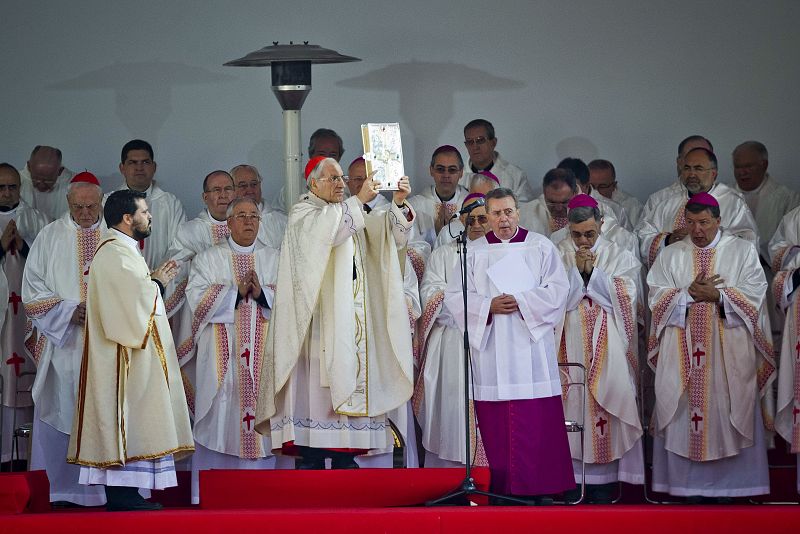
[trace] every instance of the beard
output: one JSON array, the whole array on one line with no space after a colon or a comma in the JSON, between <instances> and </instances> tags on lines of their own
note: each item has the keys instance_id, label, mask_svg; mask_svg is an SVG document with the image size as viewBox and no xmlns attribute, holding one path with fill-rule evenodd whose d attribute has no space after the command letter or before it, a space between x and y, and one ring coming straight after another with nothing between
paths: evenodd
<instances>
[{"instance_id":1,"label":"beard","mask_svg":"<svg viewBox=\"0 0 800 534\"><path fill-rule=\"evenodd\" d=\"M136 240L142 240L148 237L151 233L151 227L147 226L144 230L137 228L132 228L132 237Z\"/></svg>"}]
</instances>

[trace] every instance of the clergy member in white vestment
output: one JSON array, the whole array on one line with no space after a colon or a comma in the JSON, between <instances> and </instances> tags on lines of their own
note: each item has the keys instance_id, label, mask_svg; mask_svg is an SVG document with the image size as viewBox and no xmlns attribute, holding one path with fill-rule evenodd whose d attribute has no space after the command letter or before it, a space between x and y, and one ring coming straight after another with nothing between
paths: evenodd
<instances>
[{"instance_id":1,"label":"clergy member in white vestment","mask_svg":"<svg viewBox=\"0 0 800 534\"><path fill-rule=\"evenodd\" d=\"M722 229L719 204L712 195L698 191L686 204L687 237L659 253L647 277L652 321L648 360L655 371L655 408L651 428L654 434L653 459L653 490L691 498L691 503L710 498L720 499L769 493L769 475L766 451L765 430L773 430L775 409L772 387L775 376L775 365L765 298L767 284L754 243L739 238ZM685 163L692 165L690 152Z\"/></svg>"},{"instance_id":2,"label":"clergy member in white vestment","mask_svg":"<svg viewBox=\"0 0 800 534\"><path fill-rule=\"evenodd\" d=\"M415 229L418 234L432 246L439 232L457 213L463 199L467 193L467 189L458 183L463 174L463 160L459 150L449 144L438 147L433 153L429 168L430 174L434 181L434 185L427 187L420 193L411 197L408 201L414 208L416 214Z\"/></svg>"},{"instance_id":3,"label":"clergy member in white vestment","mask_svg":"<svg viewBox=\"0 0 800 534\"><path fill-rule=\"evenodd\" d=\"M569 206L569 238L562 240L558 246L570 283L570 289L559 347L559 362L584 364L588 388L565 386L564 397L565 412L568 420L583 421L586 430L584 459L588 503L610 504L612 500L611 484L621 481L636 484L644 484L644 463L641 438L642 430L637 401L638 367L638 322L637 303L641 293L641 265L634 254L605 239L601 231L602 217L595 199L582 193L572 199ZM570 441L576 484L582 480L582 450L581 435L570 433ZM581 383L585 373L573 367L564 370L569 383Z\"/></svg>"},{"instance_id":4,"label":"clergy member in white vestment","mask_svg":"<svg viewBox=\"0 0 800 534\"><path fill-rule=\"evenodd\" d=\"M773 268L776 273L772 289L774 300L785 315L779 365L777 414L775 421L775 428L788 443L793 454L800 454L800 301L797 290L800 286L800 207L793 210L783 218L773 238L769 244L769 250ZM798 476L797 489L800 493L800 476ZM798 475L800 475L800 463L798 463Z\"/></svg>"},{"instance_id":5,"label":"clergy member in white vestment","mask_svg":"<svg viewBox=\"0 0 800 534\"><path fill-rule=\"evenodd\" d=\"M187 220L182 204L174 194L163 190L153 178L157 167L152 146L148 142L136 139L125 144L121 152L121 162L118 168L126 181L118 190L127 189L144 192L153 220L152 234L145 240L139 240L138 245L149 268L154 269L166 260L168 251L177 233L179 226Z\"/></svg>"},{"instance_id":6,"label":"clergy member in white vestment","mask_svg":"<svg viewBox=\"0 0 800 534\"><path fill-rule=\"evenodd\" d=\"M4 313L5 317L0 334L0 373L4 388L0 401L2 412L2 441L0 445L0 461L7 462L11 460L13 430L22 424L33 422L33 407L30 395L25 393L17 398L16 391L30 391L36 367L32 359L27 356L25 344L26 334L30 324L23 305L21 293L23 272L30 248L39 232L48 222L46 216L28 205L20 196L20 176L14 166L4 162L0 166L0 264L7 280L8 292ZM27 451L24 447L19 453L19 459L27 459Z\"/></svg>"},{"instance_id":7,"label":"clergy member in white vestment","mask_svg":"<svg viewBox=\"0 0 800 534\"><path fill-rule=\"evenodd\" d=\"M589 178L592 188L600 194L622 206L625 210L632 226L635 227L638 223L641 217L643 206L640 200L619 188L616 176L615 166L609 161L602 159L595 159L588 163L589 174Z\"/></svg>"},{"instance_id":8,"label":"clergy member in white vestment","mask_svg":"<svg viewBox=\"0 0 800 534\"><path fill-rule=\"evenodd\" d=\"M512 189L519 202L526 202L534 199L537 195L530 183L526 174L522 169L502 158L496 150L498 140L495 134L494 125L485 119L474 119L464 126L464 143L469 155L469 168L474 173L484 170L492 172L499 180L501 187ZM464 177L461 182L464 187L468 187L468 178Z\"/></svg>"},{"instance_id":9,"label":"clergy member in white vestment","mask_svg":"<svg viewBox=\"0 0 800 534\"><path fill-rule=\"evenodd\" d=\"M554 245L545 237L520 227L517 204L512 191L506 188L497 188L486 195L488 219L492 231L473 243L467 257L468 324L464 324L464 307L460 280L453 276L445 291L444 304L460 329L468 328L471 349L474 387L473 396L478 426L490 467L492 491L503 495L536 496L538 502L547 503L549 498L541 496L573 489L574 484L569 446L565 428L554 330L562 320L569 284L562 262Z\"/></svg>"},{"instance_id":10,"label":"clergy member in white vestment","mask_svg":"<svg viewBox=\"0 0 800 534\"><path fill-rule=\"evenodd\" d=\"M567 157L560 161L556 168L568 169L572 170L576 178L581 193L591 196L600 204L601 213L606 217L612 214L618 225L627 230L630 231L634 228L625 210L620 204L604 196L592 187L590 180L590 172L588 167L584 161L578 158Z\"/></svg>"},{"instance_id":11,"label":"clergy member in white vestment","mask_svg":"<svg viewBox=\"0 0 800 534\"><path fill-rule=\"evenodd\" d=\"M264 347L274 295L274 285L277 272L278 250L258 243L257 238L261 212L258 206L251 198L243 197L230 203L226 214L231 236L214 246L198 253L192 262L190 279L187 288L187 300L198 328L197 341L194 427L195 453L192 459L192 503L199 504L199 471L209 469L269 469L277 466L269 437L255 432L254 423L258 399L259 381L266 378L259 372L264 353Z\"/></svg>"},{"instance_id":12,"label":"clergy member in white vestment","mask_svg":"<svg viewBox=\"0 0 800 534\"><path fill-rule=\"evenodd\" d=\"M41 231L32 246L23 276L22 296L26 312L36 328L30 332L33 357L38 367L32 393L35 407L30 470L46 469L49 482L51 502L64 502L87 506L105 505L105 494L102 487L79 485L79 467L66 462L69 439L73 419L84 340L85 313L88 272L101 234L106 228L101 216L103 195L98 179L90 172L81 172L74 177L68 189L69 210Z\"/></svg>"},{"instance_id":13,"label":"clergy member in white vestment","mask_svg":"<svg viewBox=\"0 0 800 534\"><path fill-rule=\"evenodd\" d=\"M21 180L20 197L30 206L41 212L51 221L58 219L68 211L67 196L67 190L74 173L62 165L62 154L59 149L52 147L39 145L34 148L26 165L20 172Z\"/></svg>"},{"instance_id":14,"label":"clergy member in white vestment","mask_svg":"<svg viewBox=\"0 0 800 534\"><path fill-rule=\"evenodd\" d=\"M108 510L155 510L162 506L142 499L137 489L160 489L177 485L174 462L194 450L191 426L179 367L161 292L179 269L174 261L167 261L151 273L138 247L138 240L147 238L151 229L151 218L143 192L126 189L109 194L104 207L104 217L109 230L102 236L91 265L87 285L86 334L67 461L81 466L79 480L83 484L101 484L105 486Z\"/></svg>"},{"instance_id":15,"label":"clergy member in white vestment","mask_svg":"<svg viewBox=\"0 0 800 534\"><path fill-rule=\"evenodd\" d=\"M579 193L577 181L573 172L569 169L551 169L544 176L542 182L543 193L533 201L520 203L519 210L519 219L522 226L530 231L536 232L548 237L555 232L568 226L567 207L570 199Z\"/></svg>"},{"instance_id":16,"label":"clergy member in white vestment","mask_svg":"<svg viewBox=\"0 0 800 534\"><path fill-rule=\"evenodd\" d=\"M413 354L407 307L402 297L404 249L415 213L405 200L411 188L407 177L401 178L390 209L378 214L364 214L363 204L373 199L380 184L368 177L357 196L344 200L343 170L334 159L318 157L309 161L305 172L310 192L292 208L280 257L274 306L261 373L256 429L263 434L271 434L273 446L286 454L302 456L298 468L323 469L325 457L332 457L332 468L357 468L353 456L375 449L389 449L392 439L387 413L406 404L413 391Z\"/></svg>"},{"instance_id":17,"label":"clergy member in white vestment","mask_svg":"<svg viewBox=\"0 0 800 534\"><path fill-rule=\"evenodd\" d=\"M640 244L641 259L650 267L659 253L667 247L684 239L688 232L684 206L689 198L698 193L703 192L711 194L718 201L725 232L751 242L758 247L758 234L754 218L741 195L723 183L716 182L717 172L717 157L705 148L696 148L689 151L684 158L684 164L680 178L683 185L682 191L665 198L649 214L645 214L636 229Z\"/></svg>"},{"instance_id":18,"label":"clergy member in white vestment","mask_svg":"<svg viewBox=\"0 0 800 534\"><path fill-rule=\"evenodd\" d=\"M472 173L469 179L469 191L467 196L474 194L478 194L482 196L494 189L500 187L498 178L490 171L480 171L477 173ZM440 246L448 244L455 240L465 228L461 220L464 214L459 212L459 217L453 219L444 227L440 231L433 246L433 250ZM465 202L462 201L462 207Z\"/></svg>"},{"instance_id":19,"label":"clergy member in white vestment","mask_svg":"<svg viewBox=\"0 0 800 534\"><path fill-rule=\"evenodd\" d=\"M272 206L263 198L261 189L262 179L258 169L251 165L241 164L232 168L230 173L234 180L235 192L235 198L247 197L253 199L259 207L262 217L259 229L258 240L265 245L279 250L284 236L287 221L287 217L281 204L280 208Z\"/></svg>"},{"instance_id":20,"label":"clergy member in white vestment","mask_svg":"<svg viewBox=\"0 0 800 534\"><path fill-rule=\"evenodd\" d=\"M676 172L677 180L665 187L656 191L649 196L644 205L639 221L649 216L657 206L672 195L686 191L680 179L684 163L684 158L689 151L699 147L704 148L713 153L714 151L713 146L709 140L703 136L694 134L687 137L680 142L677 149L676 164Z\"/></svg>"},{"instance_id":21,"label":"clergy member in white vestment","mask_svg":"<svg viewBox=\"0 0 800 534\"><path fill-rule=\"evenodd\" d=\"M424 303L424 307L418 330L420 338L417 347L420 362L414 396L415 411L421 428L425 467L461 467L466 463L464 401L464 366L463 335L443 304L445 290L452 276L458 276L459 245L453 238L432 252L420 290L420 297ZM471 242L483 237L489 229L483 194L471 193L465 198L460 218L462 226L468 228L467 237ZM485 466L486 462L482 445L478 446L474 425L474 408L470 405L471 427L471 463Z\"/></svg>"}]
</instances>

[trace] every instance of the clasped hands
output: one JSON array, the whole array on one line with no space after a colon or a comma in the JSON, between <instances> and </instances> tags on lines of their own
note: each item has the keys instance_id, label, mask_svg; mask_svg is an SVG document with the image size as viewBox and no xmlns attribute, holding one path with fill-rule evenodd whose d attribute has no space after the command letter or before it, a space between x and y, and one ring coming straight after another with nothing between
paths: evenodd
<instances>
[{"instance_id":1,"label":"clasped hands","mask_svg":"<svg viewBox=\"0 0 800 534\"><path fill-rule=\"evenodd\" d=\"M519 309L515 296L504 293L493 298L491 301L489 310L491 314L510 314L520 310Z\"/></svg>"},{"instance_id":2,"label":"clasped hands","mask_svg":"<svg viewBox=\"0 0 800 534\"><path fill-rule=\"evenodd\" d=\"M724 284L724 280L718 275L714 275L709 277L705 277L701 274L694 280L687 290L690 296L697 302L705 302L718 303L720 299L720 293L717 287Z\"/></svg>"},{"instance_id":3,"label":"clasped hands","mask_svg":"<svg viewBox=\"0 0 800 534\"><path fill-rule=\"evenodd\" d=\"M250 270L238 284L238 290L239 294L243 299L248 297L248 295L255 300L259 299L262 293L262 288L256 272L254 270Z\"/></svg>"},{"instance_id":4,"label":"clasped hands","mask_svg":"<svg viewBox=\"0 0 800 534\"><path fill-rule=\"evenodd\" d=\"M584 246L577 249L575 257L577 271L582 274L591 275L593 271L594 264L596 261L596 257L589 246Z\"/></svg>"}]
</instances>

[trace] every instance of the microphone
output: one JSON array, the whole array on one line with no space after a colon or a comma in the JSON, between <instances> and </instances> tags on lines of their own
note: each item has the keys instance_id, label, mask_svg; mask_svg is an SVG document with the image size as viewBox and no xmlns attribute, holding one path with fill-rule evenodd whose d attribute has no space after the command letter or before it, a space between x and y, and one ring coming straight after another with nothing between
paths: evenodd
<instances>
[{"instance_id":1,"label":"microphone","mask_svg":"<svg viewBox=\"0 0 800 534\"><path fill-rule=\"evenodd\" d=\"M485 198L477 198L475 201L465 206L459 211L458 215L468 214L470 212L474 209L478 207L485 206Z\"/></svg>"}]
</instances>

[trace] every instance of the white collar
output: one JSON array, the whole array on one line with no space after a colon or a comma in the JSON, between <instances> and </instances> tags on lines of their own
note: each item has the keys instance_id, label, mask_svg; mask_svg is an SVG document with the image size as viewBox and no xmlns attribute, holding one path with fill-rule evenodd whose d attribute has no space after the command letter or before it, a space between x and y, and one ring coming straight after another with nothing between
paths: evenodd
<instances>
[{"instance_id":1,"label":"white collar","mask_svg":"<svg viewBox=\"0 0 800 534\"><path fill-rule=\"evenodd\" d=\"M695 247L704 250L710 249L716 247L720 240L722 235L722 231L718 229L718 231L715 237L712 241L711 243L704 247Z\"/></svg>"},{"instance_id":2,"label":"white collar","mask_svg":"<svg viewBox=\"0 0 800 534\"><path fill-rule=\"evenodd\" d=\"M217 225L226 225L227 223L227 219L221 221L217 220L212 216L208 210L206 208L206 212L210 221L214 224Z\"/></svg>"},{"instance_id":3,"label":"white collar","mask_svg":"<svg viewBox=\"0 0 800 534\"><path fill-rule=\"evenodd\" d=\"M238 244L234 241L232 237L228 237L228 243L231 248L235 253L242 254L253 254L255 247L255 242L251 245L249 247L245 247Z\"/></svg>"},{"instance_id":4,"label":"white collar","mask_svg":"<svg viewBox=\"0 0 800 534\"><path fill-rule=\"evenodd\" d=\"M138 246L138 241L132 237L126 234L115 228L110 228L117 233L117 237L125 244L135 251L135 252L140 253Z\"/></svg>"},{"instance_id":5,"label":"white collar","mask_svg":"<svg viewBox=\"0 0 800 534\"><path fill-rule=\"evenodd\" d=\"M516 237L519 232L520 227L518 225L517 229L512 237L506 240L505 240L498 238L503 243L508 243Z\"/></svg>"}]
</instances>

